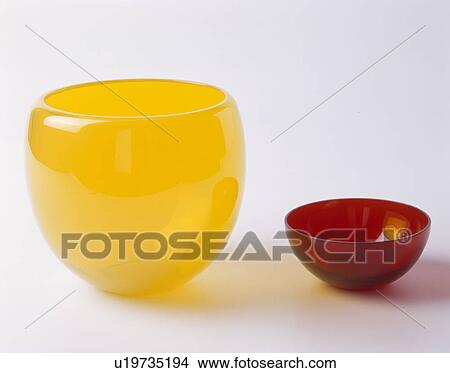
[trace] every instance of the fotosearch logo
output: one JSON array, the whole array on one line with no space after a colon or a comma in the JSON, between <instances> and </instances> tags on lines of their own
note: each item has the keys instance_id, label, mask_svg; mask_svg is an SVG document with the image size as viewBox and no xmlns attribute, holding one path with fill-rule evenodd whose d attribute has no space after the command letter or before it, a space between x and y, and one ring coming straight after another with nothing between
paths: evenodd
<instances>
[{"instance_id":1,"label":"fotosearch logo","mask_svg":"<svg viewBox=\"0 0 450 373\"><path fill-rule=\"evenodd\" d=\"M367 263L369 255L378 255L383 263L396 263L397 248L410 242L412 233L409 229L384 229L382 237L370 238L366 229L328 229L320 232L313 237L306 232L279 231L273 236L273 240L284 240L284 244L267 247L254 231L249 231L245 233L231 252L223 252L230 232L224 231L203 231L175 232L167 236L160 232L117 232L61 233L61 253L62 259L68 259L72 253L80 254L87 259L98 260L113 257L119 260L126 260L132 254L143 260L219 260L242 261L281 261L283 255L290 255L295 254L301 261L313 263L317 261L329 263ZM371 244L383 242L382 249L377 245Z\"/></svg>"}]
</instances>

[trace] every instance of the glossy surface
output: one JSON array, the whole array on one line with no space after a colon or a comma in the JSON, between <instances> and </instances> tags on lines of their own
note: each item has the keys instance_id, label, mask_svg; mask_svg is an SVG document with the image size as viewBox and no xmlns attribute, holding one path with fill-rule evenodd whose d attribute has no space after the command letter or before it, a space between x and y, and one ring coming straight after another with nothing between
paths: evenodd
<instances>
[{"instance_id":1,"label":"glossy surface","mask_svg":"<svg viewBox=\"0 0 450 373\"><path fill-rule=\"evenodd\" d=\"M58 257L61 258L61 232L161 232L167 237L175 231L231 231L236 218L242 193L244 173L244 150L243 135L238 111L234 100L225 92L212 86L180 81L142 79L105 82L107 88L99 83L91 83L65 88L48 94L35 105L30 117L27 147L27 172L33 207L43 233ZM143 260L137 257L127 241L127 259L119 260L117 244L113 241L112 253L107 258L99 260L86 259L78 250L71 250L65 264L99 288L120 294L143 294L168 289L186 282L210 263L199 258L191 261L156 260ZM169 245L168 256L174 250Z\"/></svg>"},{"instance_id":2,"label":"glossy surface","mask_svg":"<svg viewBox=\"0 0 450 373\"><path fill-rule=\"evenodd\" d=\"M337 199L317 202L296 208L286 215L286 227L292 248L308 270L324 281L334 286L347 289L366 289L380 286L396 280L409 270L418 259L424 248L429 235L431 223L429 216L417 208L404 204L390 201L371 199Z\"/></svg>"}]
</instances>

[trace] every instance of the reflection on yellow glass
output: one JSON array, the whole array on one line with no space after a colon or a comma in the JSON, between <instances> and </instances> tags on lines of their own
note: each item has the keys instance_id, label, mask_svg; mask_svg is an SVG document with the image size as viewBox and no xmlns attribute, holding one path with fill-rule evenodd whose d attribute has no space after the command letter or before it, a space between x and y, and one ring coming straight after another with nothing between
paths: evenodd
<instances>
[{"instance_id":1,"label":"reflection on yellow glass","mask_svg":"<svg viewBox=\"0 0 450 373\"><path fill-rule=\"evenodd\" d=\"M107 88L98 82L69 87L50 93L37 103L30 116L27 149L27 170L33 206L44 235L57 255L61 257L61 234L71 232L160 232L166 237L177 231L231 231L236 218L242 193L244 172L244 150L242 129L237 108L232 98L222 90L208 85L168 80L127 80L105 82ZM119 243L113 240L110 255L102 259L88 259L78 248L68 251L68 258L63 260L68 266L101 289L124 294L143 294L167 289L186 282L209 263L201 259L178 261L166 259L174 249L169 244L168 253L162 260L143 260L134 252L132 240L126 241L126 259L119 259ZM150 241L142 247L148 252L155 250ZM93 242L90 247L91 251L101 250L101 245Z\"/></svg>"}]
</instances>

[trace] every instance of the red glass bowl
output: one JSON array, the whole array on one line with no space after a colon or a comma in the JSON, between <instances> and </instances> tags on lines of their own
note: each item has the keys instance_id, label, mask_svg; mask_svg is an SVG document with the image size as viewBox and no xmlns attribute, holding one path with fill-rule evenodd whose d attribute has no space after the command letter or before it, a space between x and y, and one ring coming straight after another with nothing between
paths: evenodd
<instances>
[{"instance_id":1,"label":"red glass bowl","mask_svg":"<svg viewBox=\"0 0 450 373\"><path fill-rule=\"evenodd\" d=\"M328 200L313 203L298 207L287 214L285 221L288 237L294 252L309 271L322 280L333 286L346 289L369 289L378 287L397 280L413 266L423 251L430 233L431 221L429 215L417 208L406 204L386 200L353 198Z\"/></svg>"}]
</instances>

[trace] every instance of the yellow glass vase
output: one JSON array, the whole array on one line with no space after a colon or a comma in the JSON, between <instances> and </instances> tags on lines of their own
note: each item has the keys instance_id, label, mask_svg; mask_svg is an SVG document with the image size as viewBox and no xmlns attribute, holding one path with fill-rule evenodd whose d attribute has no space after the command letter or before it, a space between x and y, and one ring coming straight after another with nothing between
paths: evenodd
<instances>
[{"instance_id":1,"label":"yellow glass vase","mask_svg":"<svg viewBox=\"0 0 450 373\"><path fill-rule=\"evenodd\" d=\"M221 89L206 84L169 80L134 79L87 83L68 87L51 92L37 102L30 115L27 146L27 175L32 204L43 234L58 257L74 271L100 289L125 295L142 295L171 288L186 282L206 267L211 258L203 255L192 255L187 259L172 259L174 253L189 252L189 246L175 245L172 239L175 232L186 232L191 244L202 246L202 232L231 232L238 213L244 181L244 141L238 110L232 97ZM161 253L164 245L160 237L166 238L165 257L151 254Z\"/></svg>"}]
</instances>

